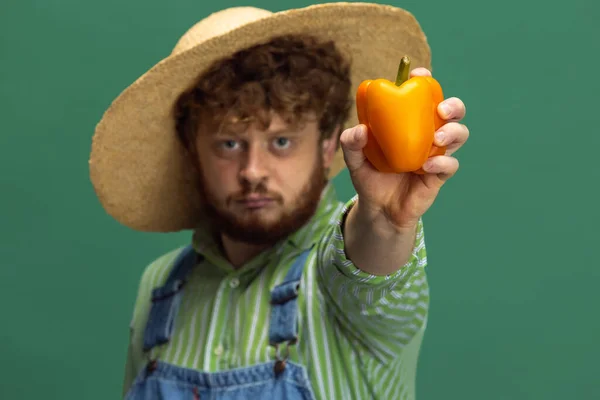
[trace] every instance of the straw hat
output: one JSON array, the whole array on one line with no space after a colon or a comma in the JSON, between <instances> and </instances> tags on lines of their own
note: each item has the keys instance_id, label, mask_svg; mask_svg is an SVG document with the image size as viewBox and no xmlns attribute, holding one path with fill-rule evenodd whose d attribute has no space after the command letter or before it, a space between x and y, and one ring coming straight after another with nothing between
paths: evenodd
<instances>
[{"instance_id":1,"label":"straw hat","mask_svg":"<svg viewBox=\"0 0 600 400\"><path fill-rule=\"evenodd\" d=\"M203 70L215 61L244 48L267 41L274 36L293 33L310 33L326 39L333 39L344 52L351 55L352 89L354 94L361 80L379 78L395 79L399 60L404 55L411 56L411 67L430 67L430 50L424 34L415 18L407 11L392 6L364 3L327 3L275 13L252 7L234 7L212 14L198 22L180 38L170 55L154 66L120 94L105 113L97 126L93 139L89 164L91 180L99 200L107 212L121 224L140 231L169 232L195 228L202 214L196 179L184 156L184 150L176 137L172 112L174 103L182 91L186 90ZM337 175L345 166L340 149L330 172L330 177ZM347 126L358 124L354 109L350 116Z\"/></svg>"}]
</instances>

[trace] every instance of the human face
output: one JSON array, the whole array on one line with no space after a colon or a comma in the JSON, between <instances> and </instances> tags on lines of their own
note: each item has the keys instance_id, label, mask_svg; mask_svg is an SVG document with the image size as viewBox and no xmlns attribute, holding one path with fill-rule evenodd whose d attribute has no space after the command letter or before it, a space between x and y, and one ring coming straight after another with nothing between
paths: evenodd
<instances>
[{"instance_id":1,"label":"human face","mask_svg":"<svg viewBox=\"0 0 600 400\"><path fill-rule=\"evenodd\" d=\"M203 200L214 227L231 239L251 244L264 245L273 243L301 228L312 216L318 204L325 182L325 172L332 160L336 146L336 139L321 140L317 122L311 119L296 128L289 126L277 115L273 115L271 124L265 131L253 124L240 132L229 131L216 133L202 132L198 134L197 144Z\"/></svg>"}]
</instances>

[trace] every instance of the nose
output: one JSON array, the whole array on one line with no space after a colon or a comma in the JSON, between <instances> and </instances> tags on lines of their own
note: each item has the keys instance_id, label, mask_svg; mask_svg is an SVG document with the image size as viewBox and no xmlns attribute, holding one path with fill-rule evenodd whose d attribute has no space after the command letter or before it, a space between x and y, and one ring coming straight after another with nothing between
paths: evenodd
<instances>
[{"instance_id":1,"label":"nose","mask_svg":"<svg viewBox=\"0 0 600 400\"><path fill-rule=\"evenodd\" d=\"M264 153L260 145L256 144L251 144L248 148L245 159L240 170L240 176L242 180L252 185L255 185L260 183L267 179L268 175L268 169L267 165L268 159L268 155Z\"/></svg>"}]
</instances>

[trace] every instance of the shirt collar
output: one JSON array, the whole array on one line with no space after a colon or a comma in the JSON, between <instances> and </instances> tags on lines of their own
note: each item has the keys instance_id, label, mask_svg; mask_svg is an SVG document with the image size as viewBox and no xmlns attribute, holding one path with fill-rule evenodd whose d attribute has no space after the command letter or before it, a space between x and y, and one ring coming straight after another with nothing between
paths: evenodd
<instances>
[{"instance_id":1,"label":"shirt collar","mask_svg":"<svg viewBox=\"0 0 600 400\"><path fill-rule=\"evenodd\" d=\"M333 184L329 182L322 191L321 198L315 212L309 221L301 228L289 236L288 235L287 241L295 247L299 249L306 249L312 246L319 238L324 225L323 220L329 217L339 204ZM325 226L329 226L329 224L325 224Z\"/></svg>"}]
</instances>

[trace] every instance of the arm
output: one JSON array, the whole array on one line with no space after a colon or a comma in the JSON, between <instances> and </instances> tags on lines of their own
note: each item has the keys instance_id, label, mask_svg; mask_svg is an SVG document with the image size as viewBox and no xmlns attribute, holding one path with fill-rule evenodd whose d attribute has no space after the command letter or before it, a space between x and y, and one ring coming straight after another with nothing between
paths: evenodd
<instances>
[{"instance_id":1,"label":"arm","mask_svg":"<svg viewBox=\"0 0 600 400\"><path fill-rule=\"evenodd\" d=\"M418 337L423 331L427 315L429 296L425 272L426 256L422 223L422 217L434 202L443 185L457 173L459 165L453 154L463 146L469 137L469 130L460 122L466 114L465 104L455 96L439 103L436 112L443 122L434 135L434 146L444 150L443 154L430 156L422 166L423 174L414 174L409 172L385 173L378 170L367 160L364 150L370 138L367 126L360 124L344 130L339 139L352 183L358 195L350 205L357 208L344 215L326 237L321 247L319 267L322 290L346 334L355 338L369 351L384 361L390 361L410 343L409 349L417 347ZM422 68L411 71L411 76L432 76L428 70ZM360 197L360 204L355 202Z\"/></svg>"},{"instance_id":2,"label":"arm","mask_svg":"<svg viewBox=\"0 0 600 400\"><path fill-rule=\"evenodd\" d=\"M173 262L181 249L177 249L158 258L147 266L143 272L138 285L136 297L134 302L133 313L129 328L129 337L127 347L127 351L122 390L123 398L125 398L128 392L135 381L140 369L144 366L146 360L142 351L143 341L143 335L151 305L151 294L153 288L162 284L166 278Z\"/></svg>"},{"instance_id":3,"label":"arm","mask_svg":"<svg viewBox=\"0 0 600 400\"><path fill-rule=\"evenodd\" d=\"M418 223L411 243L405 245L398 259L394 260L396 249L388 251L388 257L375 257L377 265L369 263L369 242L373 243L374 238L365 238L358 248L356 254L362 253L363 260L359 269L349 257L349 244L344 232L355 230L346 226L356 199L353 199L320 244L318 266L320 285L327 301L346 336L360 345L364 350L384 363L393 361L424 327L428 312L429 294L425 272L426 258L422 220ZM356 243L360 242L367 234L360 236L360 229L356 224ZM389 274L382 274L381 266L391 265ZM377 250L384 248L379 245L375 245ZM408 242L408 237L401 240ZM370 268L371 264L378 268Z\"/></svg>"},{"instance_id":4,"label":"arm","mask_svg":"<svg viewBox=\"0 0 600 400\"><path fill-rule=\"evenodd\" d=\"M128 342L126 360L125 366L123 383L122 392L122 398L125 398L129 390L135 379L137 372L135 365L133 354L133 350L131 340L133 336L133 331L130 327L129 341Z\"/></svg>"}]
</instances>

